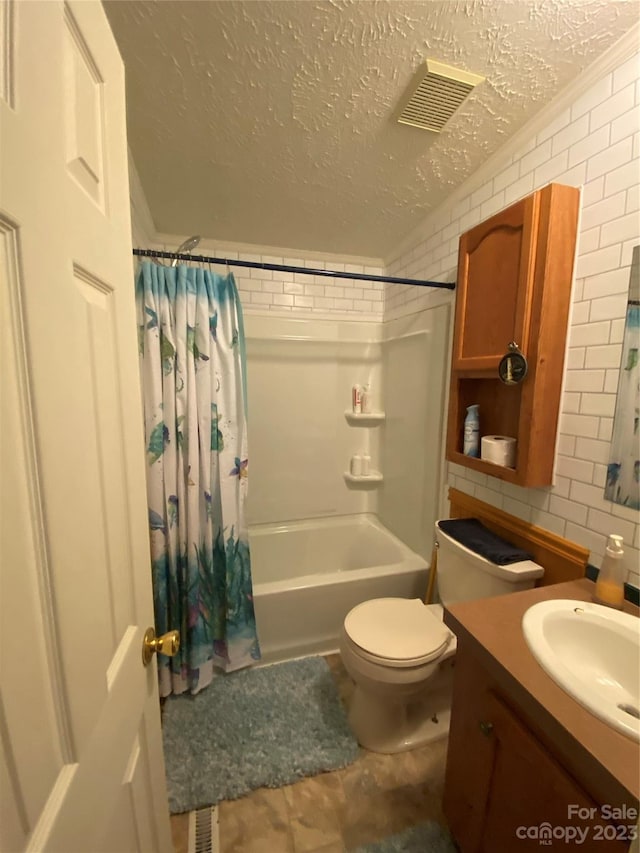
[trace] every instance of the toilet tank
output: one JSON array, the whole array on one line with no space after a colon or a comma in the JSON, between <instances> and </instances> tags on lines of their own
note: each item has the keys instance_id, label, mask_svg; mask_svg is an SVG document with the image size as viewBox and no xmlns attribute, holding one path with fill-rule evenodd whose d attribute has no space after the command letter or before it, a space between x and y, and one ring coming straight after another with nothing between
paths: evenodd
<instances>
[{"instance_id":1,"label":"toilet tank","mask_svg":"<svg viewBox=\"0 0 640 853\"><path fill-rule=\"evenodd\" d=\"M437 573L438 591L443 605L449 605L458 602L500 595L532 588L537 578L541 577L544 572L543 567L529 560L523 561L505 566L499 566L472 551L446 534L436 522L435 531L438 544Z\"/></svg>"}]
</instances>

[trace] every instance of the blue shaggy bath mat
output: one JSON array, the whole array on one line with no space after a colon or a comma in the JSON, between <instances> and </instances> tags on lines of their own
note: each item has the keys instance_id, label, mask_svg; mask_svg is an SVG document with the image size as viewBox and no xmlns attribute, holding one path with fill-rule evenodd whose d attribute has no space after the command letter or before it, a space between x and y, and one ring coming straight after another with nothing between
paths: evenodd
<instances>
[{"instance_id":1,"label":"blue shaggy bath mat","mask_svg":"<svg viewBox=\"0 0 640 853\"><path fill-rule=\"evenodd\" d=\"M446 830L438 824L432 821L406 829L402 832L358 848L352 853L456 853L456 848Z\"/></svg>"},{"instance_id":2,"label":"blue shaggy bath mat","mask_svg":"<svg viewBox=\"0 0 640 853\"><path fill-rule=\"evenodd\" d=\"M243 670L217 678L200 694L171 697L166 701L163 717L163 737L170 810L172 814L189 811L227 799L235 799L259 787L280 787L304 777L343 767L353 762L358 754L358 745L349 728L330 669L323 658L314 657L255 669Z\"/></svg>"}]
</instances>

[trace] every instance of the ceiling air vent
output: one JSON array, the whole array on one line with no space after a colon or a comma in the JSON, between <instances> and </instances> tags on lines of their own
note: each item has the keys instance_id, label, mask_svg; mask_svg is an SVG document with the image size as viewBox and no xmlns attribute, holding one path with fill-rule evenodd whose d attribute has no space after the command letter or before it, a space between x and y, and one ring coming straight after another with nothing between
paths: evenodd
<instances>
[{"instance_id":1,"label":"ceiling air vent","mask_svg":"<svg viewBox=\"0 0 640 853\"><path fill-rule=\"evenodd\" d=\"M398 118L399 123L436 132L440 131L470 93L485 78L432 60L426 60L413 81L408 94L400 107L401 111Z\"/></svg>"}]
</instances>

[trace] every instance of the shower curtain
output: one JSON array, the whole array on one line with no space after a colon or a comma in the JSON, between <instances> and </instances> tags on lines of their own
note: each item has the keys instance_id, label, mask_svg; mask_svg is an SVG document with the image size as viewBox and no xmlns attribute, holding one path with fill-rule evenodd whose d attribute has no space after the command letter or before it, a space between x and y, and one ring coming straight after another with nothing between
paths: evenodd
<instances>
[{"instance_id":1,"label":"shower curtain","mask_svg":"<svg viewBox=\"0 0 640 853\"><path fill-rule=\"evenodd\" d=\"M250 551L244 507L248 483L246 376L242 313L233 275L223 276L183 265L173 268L149 262L141 263L135 283L147 459L147 487L156 633L179 629L182 647L174 658L158 655L160 694L198 692L210 682L217 667L229 672L248 665L260 658L253 605Z\"/></svg>"},{"instance_id":2,"label":"shower curtain","mask_svg":"<svg viewBox=\"0 0 640 853\"><path fill-rule=\"evenodd\" d=\"M617 393L613 431L604 498L632 509L640 509L640 362L640 305L637 299L628 300L623 346L622 362Z\"/></svg>"}]
</instances>

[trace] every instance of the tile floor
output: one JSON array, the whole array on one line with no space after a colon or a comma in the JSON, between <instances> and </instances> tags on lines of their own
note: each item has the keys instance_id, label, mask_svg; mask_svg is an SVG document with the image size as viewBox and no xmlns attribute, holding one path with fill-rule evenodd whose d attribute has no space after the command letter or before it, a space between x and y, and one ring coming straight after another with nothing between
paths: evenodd
<instances>
[{"instance_id":1,"label":"tile floor","mask_svg":"<svg viewBox=\"0 0 640 853\"><path fill-rule=\"evenodd\" d=\"M220 853L340 853L379 839L429 819L445 824L441 808L447 743L445 739L417 750L390 756L373 753L362 749L356 762L345 769L324 773L278 789L261 788L238 800L219 803ZM353 685L337 654L326 657L335 678L342 700L347 704ZM175 853L187 853L188 816L184 814L171 817Z\"/></svg>"}]
</instances>

